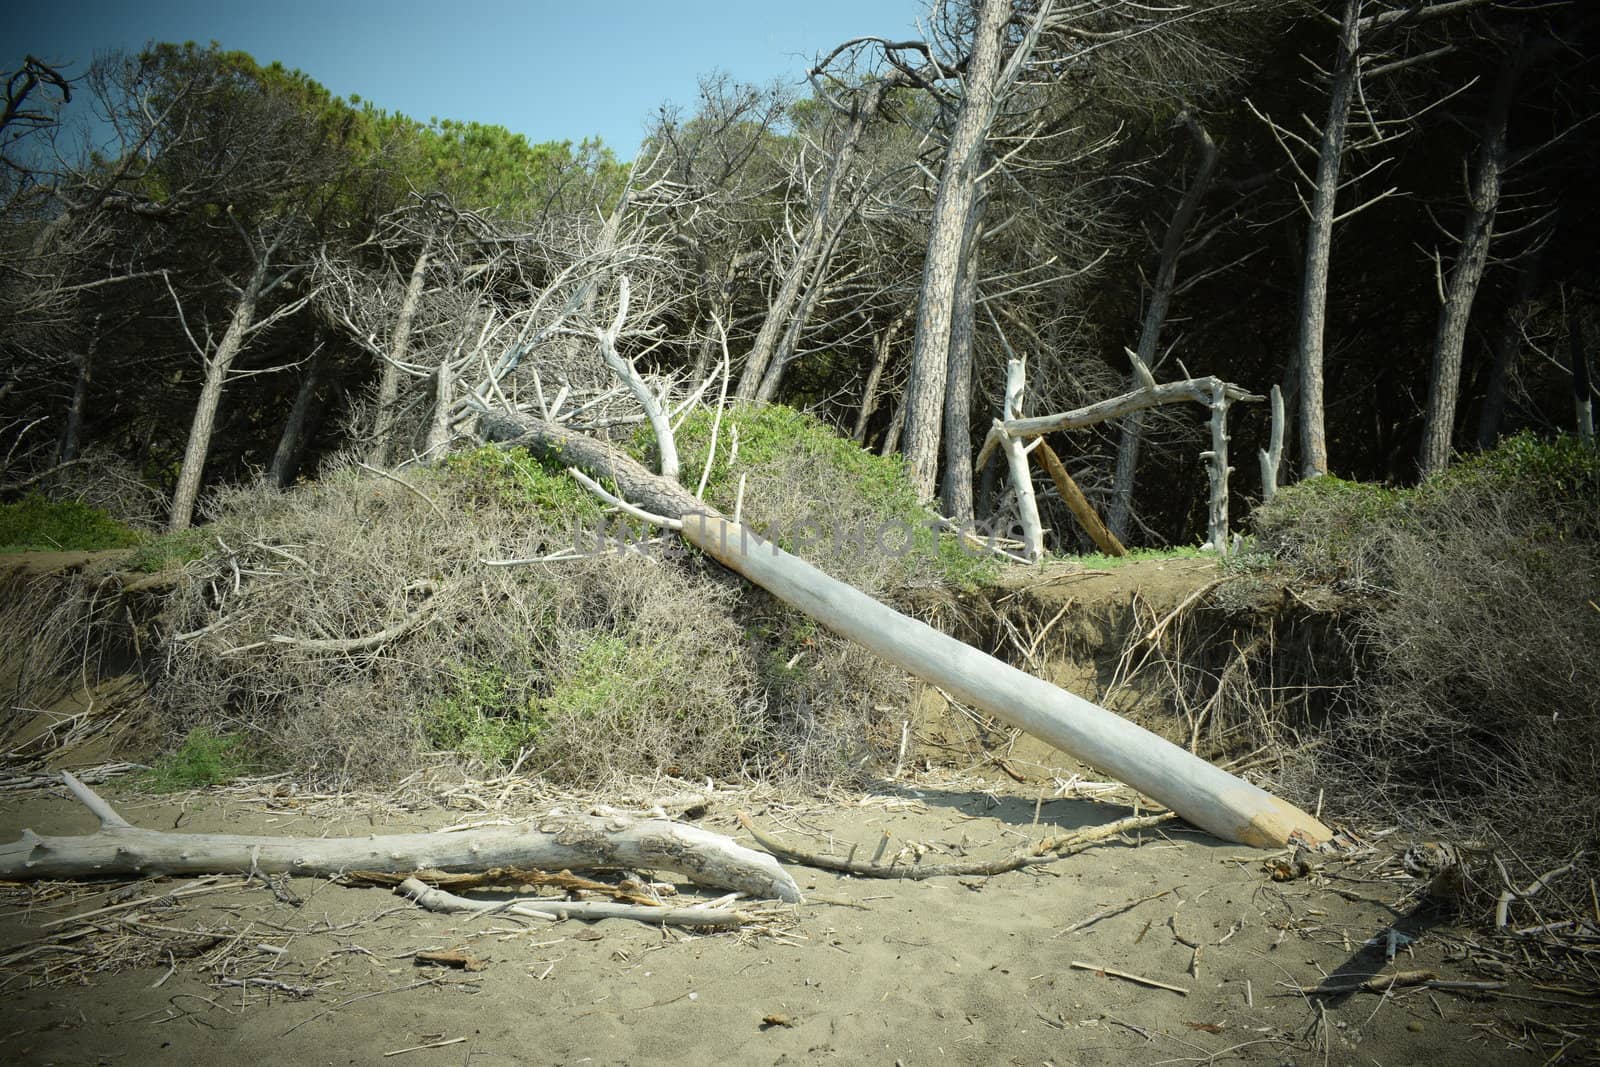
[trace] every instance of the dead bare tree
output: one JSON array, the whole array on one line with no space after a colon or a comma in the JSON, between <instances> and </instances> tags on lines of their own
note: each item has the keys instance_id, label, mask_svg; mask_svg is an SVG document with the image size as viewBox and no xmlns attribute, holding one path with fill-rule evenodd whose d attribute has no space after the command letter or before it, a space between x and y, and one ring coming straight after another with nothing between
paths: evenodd
<instances>
[{"instance_id":1,"label":"dead bare tree","mask_svg":"<svg viewBox=\"0 0 1600 1067\"><path fill-rule=\"evenodd\" d=\"M1160 368L1159 345L1173 299L1177 292L1177 274L1180 261L1189 243L1188 235L1210 186L1217 164L1217 150L1214 141L1193 114L1187 110L1180 114L1174 125L1181 125L1195 142L1198 157L1195 169L1170 219L1161 245L1157 269L1150 287L1140 335L1136 351L1140 360L1153 371ZM1121 429L1111 502L1107 514L1107 525L1119 540L1127 537L1143 427L1142 415L1137 413L1125 419Z\"/></svg>"}]
</instances>

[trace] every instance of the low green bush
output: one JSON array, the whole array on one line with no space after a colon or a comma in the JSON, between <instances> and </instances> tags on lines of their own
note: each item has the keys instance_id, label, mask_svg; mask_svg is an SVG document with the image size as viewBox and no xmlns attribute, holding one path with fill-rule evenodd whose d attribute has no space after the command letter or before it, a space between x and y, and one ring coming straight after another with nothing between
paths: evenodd
<instances>
[{"instance_id":1,"label":"low green bush","mask_svg":"<svg viewBox=\"0 0 1600 1067\"><path fill-rule=\"evenodd\" d=\"M509 671L497 665L451 663L447 669L450 677L446 694L423 708L421 725L428 742L439 749L459 752L488 765L512 763L524 748L533 743L542 724L527 688Z\"/></svg>"},{"instance_id":2,"label":"low green bush","mask_svg":"<svg viewBox=\"0 0 1600 1067\"><path fill-rule=\"evenodd\" d=\"M206 557L216 548L210 532L206 527L191 527L183 530L159 534L146 538L131 554L126 564L128 570L146 573L160 573Z\"/></svg>"},{"instance_id":3,"label":"low green bush","mask_svg":"<svg viewBox=\"0 0 1600 1067\"><path fill-rule=\"evenodd\" d=\"M43 551L92 551L129 547L139 543L140 535L101 510L73 500L52 500L40 493L31 493L15 503L0 505L0 552Z\"/></svg>"},{"instance_id":4,"label":"low green bush","mask_svg":"<svg viewBox=\"0 0 1600 1067\"><path fill-rule=\"evenodd\" d=\"M225 783L260 768L242 737L238 735L219 733L210 727L200 725L190 730L182 743L176 750L161 757L136 780L142 787L155 792L175 792Z\"/></svg>"}]
</instances>

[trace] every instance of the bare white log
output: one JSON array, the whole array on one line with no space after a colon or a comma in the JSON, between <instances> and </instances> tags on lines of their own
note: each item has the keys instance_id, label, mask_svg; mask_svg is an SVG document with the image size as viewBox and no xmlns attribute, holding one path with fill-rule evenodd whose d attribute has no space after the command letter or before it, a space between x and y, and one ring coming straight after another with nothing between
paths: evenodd
<instances>
[{"instance_id":1,"label":"bare white log","mask_svg":"<svg viewBox=\"0 0 1600 1067\"><path fill-rule=\"evenodd\" d=\"M1278 473L1281 463L1285 420L1284 401L1280 387L1275 384L1272 388L1270 396L1271 412L1271 425L1268 447L1259 452L1262 482L1262 503L1269 503L1276 494Z\"/></svg>"},{"instance_id":2,"label":"bare white log","mask_svg":"<svg viewBox=\"0 0 1600 1067\"><path fill-rule=\"evenodd\" d=\"M25 828L17 841L0 845L0 880L65 879L157 874L288 873L300 876L332 876L351 869L404 873L420 870L475 871L498 866L556 870L618 867L668 870L681 874L694 884L740 892L756 899L802 900L795 882L771 856L743 847L724 835L664 820L551 814L529 824L449 832L319 838L177 833L133 827L87 786L67 772L62 774L68 789L100 819L100 830L88 835L45 837Z\"/></svg>"},{"instance_id":3,"label":"bare white log","mask_svg":"<svg viewBox=\"0 0 1600 1067\"><path fill-rule=\"evenodd\" d=\"M1187 821L1226 840L1267 847L1285 844L1294 836L1319 844L1332 836L1327 827L1308 814L1108 710L1029 675L919 621L907 617L782 550L753 531L709 509L685 488L657 477L619 450L534 418L497 413L484 419L484 431L491 439L607 473L623 493L659 515L683 520L683 537L732 570L825 625L894 664L1111 775L1167 807Z\"/></svg>"},{"instance_id":4,"label":"bare white log","mask_svg":"<svg viewBox=\"0 0 1600 1067\"><path fill-rule=\"evenodd\" d=\"M685 516L683 537L720 562L820 622L924 680L1094 766L1175 811L1187 821L1225 839L1262 847L1281 845L1297 834L1313 842L1326 841L1331 832L1313 817L1112 712L1002 662L919 621L899 613L791 555L720 515Z\"/></svg>"},{"instance_id":5,"label":"bare white log","mask_svg":"<svg viewBox=\"0 0 1600 1067\"><path fill-rule=\"evenodd\" d=\"M1201 455L1207 462L1207 471L1210 490L1208 512L1208 539L1213 550L1220 554L1226 554L1229 546L1229 478L1231 470L1228 464L1229 436L1227 426L1227 413L1231 402L1221 382L1213 379L1216 383L1212 390L1210 427L1212 438L1212 448Z\"/></svg>"},{"instance_id":6,"label":"bare white log","mask_svg":"<svg viewBox=\"0 0 1600 1067\"><path fill-rule=\"evenodd\" d=\"M495 901L466 898L428 885L413 876L400 884L399 892L426 910L443 913L497 914L553 921L571 918L588 920L623 918L651 924L696 928L725 929L736 928L751 920L752 916L734 909L702 906L673 907L592 901L568 901L547 898L527 897Z\"/></svg>"},{"instance_id":7,"label":"bare white log","mask_svg":"<svg viewBox=\"0 0 1600 1067\"><path fill-rule=\"evenodd\" d=\"M1038 562L1043 556L1043 533L1025 447L1021 439L1005 432L1005 423L997 422L1000 426L1022 527L1025 557L1031 562ZM1021 400L1025 387L1026 375L1025 360L1014 358L1008 361L1005 395L1003 406L1003 419L1010 420L1021 419Z\"/></svg>"},{"instance_id":8,"label":"bare white log","mask_svg":"<svg viewBox=\"0 0 1600 1067\"><path fill-rule=\"evenodd\" d=\"M1204 377L1144 387L1085 407L1066 412L1020 419L1008 419L1003 428L1013 436L1032 437L1055 431L1082 428L1138 411L1170 403L1188 401L1211 407L1214 387L1221 386L1230 402L1266 400L1264 396L1249 393L1237 386L1213 377Z\"/></svg>"},{"instance_id":9,"label":"bare white log","mask_svg":"<svg viewBox=\"0 0 1600 1067\"><path fill-rule=\"evenodd\" d=\"M607 366L628 388L643 409L657 441L660 458L660 473L664 477L677 482L679 471L679 460L669 419L657 398L638 374L631 362L620 355L617 349L617 341L629 307L630 285L626 274L619 278L618 308L612 324L604 330L595 330L602 356Z\"/></svg>"}]
</instances>

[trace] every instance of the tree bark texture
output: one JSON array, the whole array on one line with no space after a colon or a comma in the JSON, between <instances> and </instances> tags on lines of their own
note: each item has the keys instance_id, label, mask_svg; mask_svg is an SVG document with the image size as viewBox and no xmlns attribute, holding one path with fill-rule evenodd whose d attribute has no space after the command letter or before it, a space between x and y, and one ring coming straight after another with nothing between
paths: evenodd
<instances>
[{"instance_id":1,"label":"tree bark texture","mask_svg":"<svg viewBox=\"0 0 1600 1067\"><path fill-rule=\"evenodd\" d=\"M1329 95L1329 109L1318 147L1318 164L1306 244L1306 256L1301 295L1298 354L1301 452L1302 475L1310 477L1329 473L1324 414L1324 348L1332 237L1337 211L1337 197L1349 115L1357 78L1360 43L1359 0L1345 0Z\"/></svg>"},{"instance_id":2,"label":"tree bark texture","mask_svg":"<svg viewBox=\"0 0 1600 1067\"><path fill-rule=\"evenodd\" d=\"M374 421L374 437L368 460L372 465L383 467L389 464L394 410L398 398L401 367L408 354L412 327L423 290L432 243L431 236L424 244L413 265L391 337L388 354L382 365Z\"/></svg>"},{"instance_id":3,"label":"tree bark texture","mask_svg":"<svg viewBox=\"0 0 1600 1067\"><path fill-rule=\"evenodd\" d=\"M981 194L970 215L953 314L949 360L950 367L946 385L943 434L944 473L941 490L944 514L960 525L970 524L974 517L972 467L971 417L975 354L977 293L984 200Z\"/></svg>"},{"instance_id":4,"label":"tree bark texture","mask_svg":"<svg viewBox=\"0 0 1600 1067\"><path fill-rule=\"evenodd\" d=\"M1459 254L1450 272L1436 335L1419 461L1419 470L1424 476L1444 470L1450 462L1466 334L1476 293L1484 272L1493 235L1506 156L1507 119L1520 69L1520 55L1506 58L1498 75L1470 183L1468 209Z\"/></svg>"},{"instance_id":5,"label":"tree bark texture","mask_svg":"<svg viewBox=\"0 0 1600 1067\"><path fill-rule=\"evenodd\" d=\"M269 471L273 483L283 490L292 485L298 472L300 457L303 450L307 426L315 401L316 391L321 382L324 357L319 350L308 361L294 402L279 439Z\"/></svg>"},{"instance_id":6,"label":"tree bark texture","mask_svg":"<svg viewBox=\"0 0 1600 1067\"><path fill-rule=\"evenodd\" d=\"M1183 194L1167 228L1136 351L1145 366L1153 371L1159 367L1157 352L1176 288L1177 271L1189 231L1212 181L1217 162L1217 146L1206 130L1187 112L1182 118L1184 126L1197 142L1199 161L1196 173ZM1143 414L1135 413L1122 422L1107 526L1118 539L1127 538L1143 428Z\"/></svg>"},{"instance_id":7,"label":"tree bark texture","mask_svg":"<svg viewBox=\"0 0 1600 1067\"><path fill-rule=\"evenodd\" d=\"M204 378L201 395L196 406L168 522L168 530L177 531L190 527L219 406L231 367L243 347L257 313L268 270L267 256L262 255L258 260L236 304L223 338L215 349L204 361Z\"/></svg>"},{"instance_id":8,"label":"tree bark texture","mask_svg":"<svg viewBox=\"0 0 1600 1067\"><path fill-rule=\"evenodd\" d=\"M985 140L994 115L1004 28L1012 13L1012 0L980 0L975 34L961 104L951 133L935 198L919 298L917 324L904 400L906 412L902 444L912 482L920 500L932 500L935 495L956 291L961 268L964 240L979 178Z\"/></svg>"}]
</instances>

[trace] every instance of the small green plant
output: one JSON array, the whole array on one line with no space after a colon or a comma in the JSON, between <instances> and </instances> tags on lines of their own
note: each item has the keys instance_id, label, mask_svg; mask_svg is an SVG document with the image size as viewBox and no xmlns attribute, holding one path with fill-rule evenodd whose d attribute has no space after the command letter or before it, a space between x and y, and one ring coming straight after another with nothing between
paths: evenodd
<instances>
[{"instance_id":1,"label":"small green plant","mask_svg":"<svg viewBox=\"0 0 1600 1067\"><path fill-rule=\"evenodd\" d=\"M1385 542L1381 535L1399 517L1408 492L1379 485L1348 481L1331 476L1320 476L1280 489L1271 502L1258 509L1252 517L1257 544L1309 580L1320 581L1367 575L1380 565Z\"/></svg>"},{"instance_id":2,"label":"small green plant","mask_svg":"<svg viewBox=\"0 0 1600 1067\"><path fill-rule=\"evenodd\" d=\"M552 686L550 694L537 700L542 717L552 721L560 717L593 717L606 713L623 719L654 709L667 709L672 698L663 691L662 678L673 671L674 658L670 649L644 647L613 634L602 634L595 637L578 652L570 670Z\"/></svg>"},{"instance_id":3,"label":"small green plant","mask_svg":"<svg viewBox=\"0 0 1600 1067\"><path fill-rule=\"evenodd\" d=\"M913 574L922 562L945 584L969 589L990 581L999 568L996 559L982 551L965 549L953 535L941 535L929 526L931 516L920 505L901 456L881 456L863 449L812 415L781 405L740 405L723 412L715 458L707 481L706 500L725 511L732 509L741 473L782 483L790 512L767 516L779 547L827 567L828 558L858 554L857 546L889 551L903 560L902 575ZM699 408L686 418L676 435L685 482L696 480L705 466L715 412ZM638 429L629 450L644 463L654 461L654 440L647 426ZM793 510L796 494L802 506L816 506L818 516L797 516ZM765 525L759 508L747 508L747 519L759 529ZM738 442L737 461L729 463L735 434Z\"/></svg>"},{"instance_id":4,"label":"small green plant","mask_svg":"<svg viewBox=\"0 0 1600 1067\"><path fill-rule=\"evenodd\" d=\"M175 792L224 783L256 769L257 761L252 759L243 738L237 735L219 733L208 727L201 726L190 730L177 750L159 758L151 768L141 774L138 780L141 786L155 792Z\"/></svg>"},{"instance_id":5,"label":"small green plant","mask_svg":"<svg viewBox=\"0 0 1600 1067\"><path fill-rule=\"evenodd\" d=\"M77 501L55 501L39 493L31 493L19 501L0 506L0 552L43 551L92 551L128 547L139 543L140 535L105 512Z\"/></svg>"},{"instance_id":6,"label":"small green plant","mask_svg":"<svg viewBox=\"0 0 1600 1067\"><path fill-rule=\"evenodd\" d=\"M461 487L473 504L489 504L512 510L535 510L583 522L597 521L601 512L596 500L566 472L553 464L545 464L522 448L506 449L487 446L450 456L440 466L442 477Z\"/></svg>"},{"instance_id":7,"label":"small green plant","mask_svg":"<svg viewBox=\"0 0 1600 1067\"><path fill-rule=\"evenodd\" d=\"M429 743L442 750L456 751L490 765L512 763L525 746L533 743L543 725L533 699L508 671L494 665L457 663L450 666L450 678L447 693L422 710L422 729Z\"/></svg>"},{"instance_id":8,"label":"small green plant","mask_svg":"<svg viewBox=\"0 0 1600 1067\"><path fill-rule=\"evenodd\" d=\"M1166 548L1138 548L1130 549L1127 555L1121 557L1109 556L1102 553L1095 553L1077 557L1072 557L1072 561L1088 569L1099 570L1113 569L1130 563L1144 561L1164 561L1201 558L1207 556L1198 546L1177 546Z\"/></svg>"},{"instance_id":9,"label":"small green plant","mask_svg":"<svg viewBox=\"0 0 1600 1067\"><path fill-rule=\"evenodd\" d=\"M158 573L178 568L187 563L202 559L211 553L213 546L210 532L204 527L191 527L180 531L164 533L148 538L135 549L126 564L128 570L146 573Z\"/></svg>"}]
</instances>

